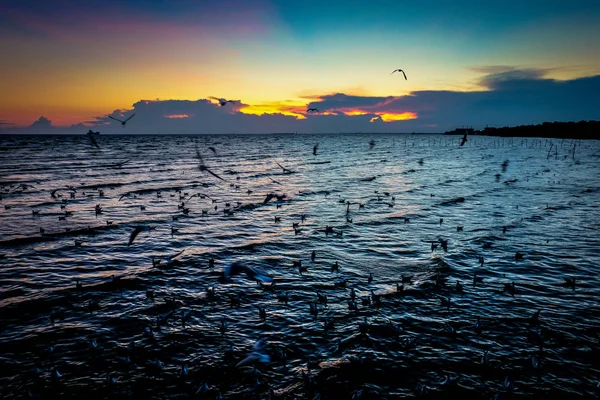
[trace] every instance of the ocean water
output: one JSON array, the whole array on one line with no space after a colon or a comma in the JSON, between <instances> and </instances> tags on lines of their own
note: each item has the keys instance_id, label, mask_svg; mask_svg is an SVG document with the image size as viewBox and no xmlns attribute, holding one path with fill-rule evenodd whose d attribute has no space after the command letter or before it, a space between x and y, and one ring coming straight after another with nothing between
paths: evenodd
<instances>
[{"instance_id":1,"label":"ocean water","mask_svg":"<svg viewBox=\"0 0 600 400\"><path fill-rule=\"evenodd\" d=\"M595 398L600 375L600 141L473 137L462 148L456 135L348 135L98 136L95 144L86 136L0 136L0 395L3 399L24 398L218 398L361 398ZM273 278L274 284L258 284L243 273L221 283L221 271L235 261ZM260 338L269 361L236 368ZM142 229L129 247L128 242L135 227ZM349 309L353 290L357 309ZM189 373L181 377L182 364L188 365ZM259 317L259 306L265 309L266 319ZM268 193L280 196L265 202Z\"/></svg>"}]
</instances>

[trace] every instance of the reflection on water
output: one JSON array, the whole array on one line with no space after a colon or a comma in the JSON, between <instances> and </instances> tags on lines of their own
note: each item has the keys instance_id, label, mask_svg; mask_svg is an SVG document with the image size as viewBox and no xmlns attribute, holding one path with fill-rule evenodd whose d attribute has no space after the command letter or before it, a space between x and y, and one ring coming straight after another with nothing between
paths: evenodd
<instances>
[{"instance_id":1,"label":"reflection on water","mask_svg":"<svg viewBox=\"0 0 600 400\"><path fill-rule=\"evenodd\" d=\"M83 394L106 398L236 398L350 398L407 397L490 398L501 392L502 396L554 398L594 396L600 373L599 248L600 142L590 141L473 137L461 148L459 138L435 135L362 135L152 136L99 136L97 150L86 137L0 137L0 231L1 397L82 398ZM239 275L223 285L218 279L223 266L237 260L274 276L275 286L260 285ZM249 367L235 368L262 336L271 362L257 365L260 375ZM225 181L198 169L195 146L199 147L205 166ZM144 228L128 248L127 242L136 225ZM264 202L268 192L284 197ZM189 374L181 376L182 364L189 366ZM539 321L531 317L539 309Z\"/></svg>"}]
</instances>

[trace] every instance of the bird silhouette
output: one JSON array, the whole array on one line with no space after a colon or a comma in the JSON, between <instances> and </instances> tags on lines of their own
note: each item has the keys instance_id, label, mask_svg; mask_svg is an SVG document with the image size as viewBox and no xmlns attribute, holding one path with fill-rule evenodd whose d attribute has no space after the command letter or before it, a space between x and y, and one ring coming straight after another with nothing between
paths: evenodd
<instances>
[{"instance_id":1,"label":"bird silhouette","mask_svg":"<svg viewBox=\"0 0 600 400\"><path fill-rule=\"evenodd\" d=\"M224 179L215 173L210 170L205 166L204 161L202 157L198 148L197 146L196 149L196 155L199 161L199 167L200 171L205 171L209 173L215 177L223 181L225 181L225 179Z\"/></svg>"},{"instance_id":2,"label":"bird silhouette","mask_svg":"<svg viewBox=\"0 0 600 400\"><path fill-rule=\"evenodd\" d=\"M253 347L252 351L248 354L246 358L236 364L236 367L241 367L247 365L252 365L258 362L264 363L268 363L270 360L270 356L265 353L266 341L263 339L259 339Z\"/></svg>"},{"instance_id":3,"label":"bird silhouette","mask_svg":"<svg viewBox=\"0 0 600 400\"><path fill-rule=\"evenodd\" d=\"M309 108L305 111L308 113L313 112L317 112L318 114L319 110L316 108Z\"/></svg>"},{"instance_id":4,"label":"bird silhouette","mask_svg":"<svg viewBox=\"0 0 600 400\"><path fill-rule=\"evenodd\" d=\"M237 275L241 274L245 274L247 278L253 280L264 283L267 282L272 282L273 278L261 273L253 268L239 262L234 262L226 266L225 266L219 279L222 283L230 281L231 277Z\"/></svg>"},{"instance_id":5,"label":"bird silhouette","mask_svg":"<svg viewBox=\"0 0 600 400\"><path fill-rule=\"evenodd\" d=\"M291 174L295 172L291 170L284 167L280 164L277 161L276 164L281 168L282 168L284 174Z\"/></svg>"},{"instance_id":6,"label":"bird silhouette","mask_svg":"<svg viewBox=\"0 0 600 400\"><path fill-rule=\"evenodd\" d=\"M136 115L134 112L133 114L124 120L121 120L112 116L109 115L108 117L121 123L123 127L124 126L125 126L127 122L128 121Z\"/></svg>"},{"instance_id":7,"label":"bird silhouette","mask_svg":"<svg viewBox=\"0 0 600 400\"><path fill-rule=\"evenodd\" d=\"M129 240L127 245L128 247L131 246L136 238L143 229L144 231L145 227L143 226L135 226L133 231L131 232Z\"/></svg>"},{"instance_id":8,"label":"bird silhouette","mask_svg":"<svg viewBox=\"0 0 600 400\"><path fill-rule=\"evenodd\" d=\"M226 105L228 103L236 103L240 101L238 100L227 100L223 98L218 98L210 96L208 98L218 101L220 107L222 107Z\"/></svg>"},{"instance_id":9,"label":"bird silhouette","mask_svg":"<svg viewBox=\"0 0 600 400\"><path fill-rule=\"evenodd\" d=\"M402 73L404 77L406 81L407 79L407 77L405 73L402 69L398 69L394 70L391 74L392 74L396 72L402 72Z\"/></svg>"}]
</instances>

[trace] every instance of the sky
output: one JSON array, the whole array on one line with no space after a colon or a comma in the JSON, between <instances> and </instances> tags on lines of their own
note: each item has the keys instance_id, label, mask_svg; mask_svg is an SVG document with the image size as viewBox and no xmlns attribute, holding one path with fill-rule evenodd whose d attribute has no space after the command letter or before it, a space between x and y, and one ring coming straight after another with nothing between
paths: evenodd
<instances>
[{"instance_id":1,"label":"sky","mask_svg":"<svg viewBox=\"0 0 600 400\"><path fill-rule=\"evenodd\" d=\"M503 1L459 0L424 0L417 2L377 0L330 0L326 2L274 0L176 0L148 1L0 0L0 132L79 133L92 129L107 133L407 132L440 132L467 125L477 128L559 121L600 119L600 1L508 0ZM122 119L136 113L125 126L107 116ZM407 80L399 73L389 74L398 67L406 71ZM216 98L236 100L221 107Z\"/></svg>"}]
</instances>

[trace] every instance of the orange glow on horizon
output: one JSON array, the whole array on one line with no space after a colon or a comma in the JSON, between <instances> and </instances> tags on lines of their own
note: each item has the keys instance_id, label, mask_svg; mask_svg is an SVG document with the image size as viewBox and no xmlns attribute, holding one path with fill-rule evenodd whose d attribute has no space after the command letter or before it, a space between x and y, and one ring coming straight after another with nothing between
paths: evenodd
<instances>
[{"instance_id":1,"label":"orange glow on horizon","mask_svg":"<svg viewBox=\"0 0 600 400\"><path fill-rule=\"evenodd\" d=\"M348 116L356 116L372 114L374 113L364 111L362 110L349 110L351 111L343 110L338 110Z\"/></svg>"},{"instance_id":2,"label":"orange glow on horizon","mask_svg":"<svg viewBox=\"0 0 600 400\"><path fill-rule=\"evenodd\" d=\"M329 110L321 114L331 115L336 113L330 111L336 111L343 114L347 116L377 115L371 119L371 123L375 121L379 118L384 122L392 122L408 120L417 119L418 115L413 112L397 112L389 111L387 112L371 111L360 109L336 109L332 110Z\"/></svg>"},{"instance_id":3,"label":"orange glow on horizon","mask_svg":"<svg viewBox=\"0 0 600 400\"><path fill-rule=\"evenodd\" d=\"M396 113L387 112L385 113L377 113L377 115L381 117L384 122L390 122L408 120L417 119L418 117L417 113L412 112L408 112Z\"/></svg>"},{"instance_id":4,"label":"orange glow on horizon","mask_svg":"<svg viewBox=\"0 0 600 400\"><path fill-rule=\"evenodd\" d=\"M266 114L279 114L296 117L298 119L306 119L306 116L304 114L305 106L288 105L276 103L270 103L266 104L250 105L245 105L239 109L239 112L246 114L256 115L259 116Z\"/></svg>"},{"instance_id":5,"label":"orange glow on horizon","mask_svg":"<svg viewBox=\"0 0 600 400\"><path fill-rule=\"evenodd\" d=\"M172 114L168 115L164 115L165 118L172 119L185 119L189 118L189 115L187 114Z\"/></svg>"}]
</instances>

